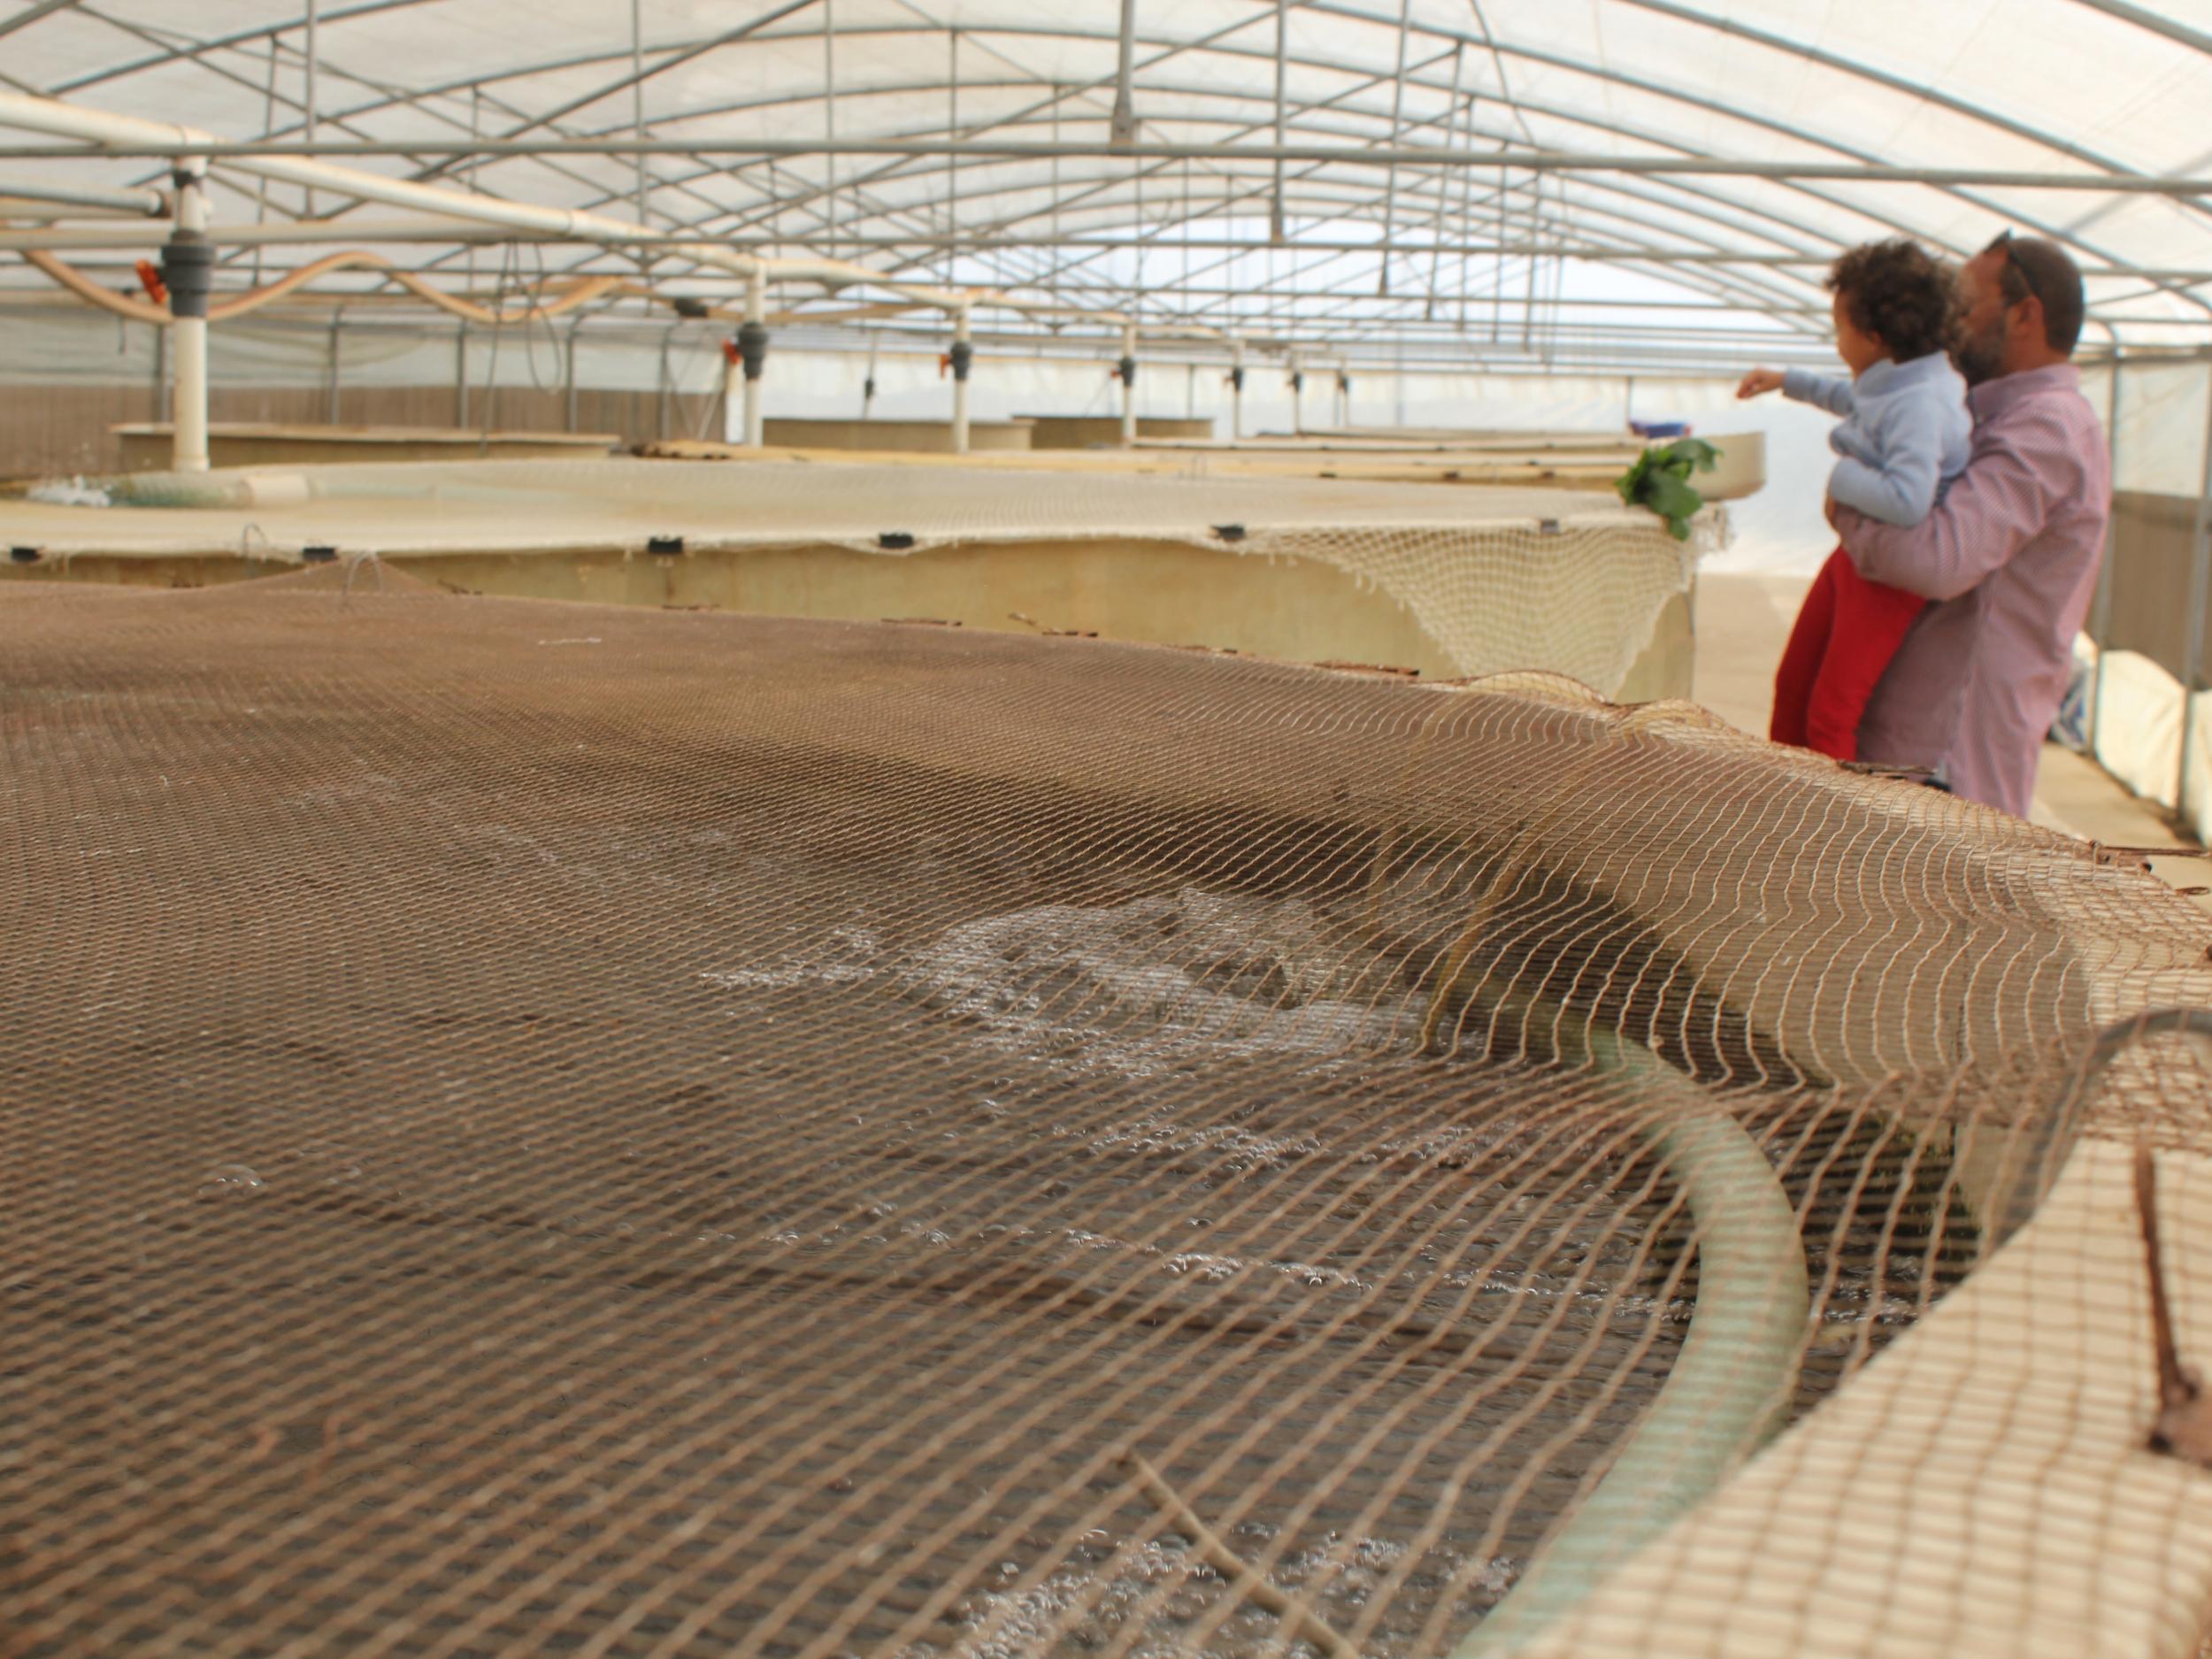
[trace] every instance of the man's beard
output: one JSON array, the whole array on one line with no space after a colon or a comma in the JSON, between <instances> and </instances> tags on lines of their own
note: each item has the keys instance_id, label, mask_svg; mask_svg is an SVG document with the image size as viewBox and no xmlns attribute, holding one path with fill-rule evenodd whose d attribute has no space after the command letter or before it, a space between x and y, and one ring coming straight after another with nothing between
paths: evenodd
<instances>
[{"instance_id":1,"label":"man's beard","mask_svg":"<svg viewBox=\"0 0 2212 1659\"><path fill-rule=\"evenodd\" d=\"M1952 349L1953 363L1970 387L1982 384L2001 376L2005 325L2005 318L2001 313L1978 332L1962 331Z\"/></svg>"}]
</instances>

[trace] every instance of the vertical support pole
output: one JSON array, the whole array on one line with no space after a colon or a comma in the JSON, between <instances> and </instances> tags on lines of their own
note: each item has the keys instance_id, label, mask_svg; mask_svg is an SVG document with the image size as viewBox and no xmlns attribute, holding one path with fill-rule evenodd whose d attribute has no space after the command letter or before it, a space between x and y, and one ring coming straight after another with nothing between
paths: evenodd
<instances>
[{"instance_id":1,"label":"vertical support pole","mask_svg":"<svg viewBox=\"0 0 2212 1659\"><path fill-rule=\"evenodd\" d=\"M1284 145L1286 129L1286 19L1289 0L1277 0L1276 19L1274 90L1274 143L1279 152ZM1279 246L1286 240L1286 220L1284 201L1285 167L1281 159L1275 160L1270 211L1270 243Z\"/></svg>"},{"instance_id":2,"label":"vertical support pole","mask_svg":"<svg viewBox=\"0 0 2212 1659\"><path fill-rule=\"evenodd\" d=\"M172 467L178 472L203 472L208 470L208 310L215 250L206 236L209 212L205 191L206 162L195 158L179 163L173 175L176 199L174 228L164 249L162 276L170 296L175 367Z\"/></svg>"},{"instance_id":3,"label":"vertical support pole","mask_svg":"<svg viewBox=\"0 0 2212 1659\"><path fill-rule=\"evenodd\" d=\"M275 133L275 95L280 59L280 38L273 34L269 39L269 65L265 96L264 137L273 137ZM257 179L255 222L257 226L266 223L270 181L265 174ZM263 250L257 242L253 250L250 287L257 288L263 285Z\"/></svg>"},{"instance_id":4,"label":"vertical support pole","mask_svg":"<svg viewBox=\"0 0 2212 1659\"><path fill-rule=\"evenodd\" d=\"M1532 172L1528 238L1531 249L1526 257L1526 278L1521 345L1525 351L1532 347L1534 336L1535 312L1540 257L1535 250L1540 241L1540 210L1544 174Z\"/></svg>"},{"instance_id":5,"label":"vertical support pole","mask_svg":"<svg viewBox=\"0 0 2212 1659\"><path fill-rule=\"evenodd\" d=\"M1056 250L1062 245L1061 225L1061 189L1060 162L1062 88L1056 81L1052 88L1051 124L1052 156L1050 165L1050 232ZM1063 257L1055 256L1050 271L1050 292L1056 303L1061 293L1061 272L1065 262Z\"/></svg>"},{"instance_id":6,"label":"vertical support pole","mask_svg":"<svg viewBox=\"0 0 2212 1659\"><path fill-rule=\"evenodd\" d=\"M463 319L457 329L455 383L456 387L456 424L457 428L465 429L471 425L471 391L467 352L468 324Z\"/></svg>"},{"instance_id":7,"label":"vertical support pole","mask_svg":"<svg viewBox=\"0 0 2212 1659\"><path fill-rule=\"evenodd\" d=\"M172 354L169 349L169 328L155 325L153 328L153 357L151 380L151 419L157 423L170 419L172 412L170 388Z\"/></svg>"},{"instance_id":8,"label":"vertical support pole","mask_svg":"<svg viewBox=\"0 0 2212 1659\"><path fill-rule=\"evenodd\" d=\"M670 434L672 377L669 359L669 347L672 334L679 324L672 323L664 329L660 337L657 362L656 439L664 442Z\"/></svg>"},{"instance_id":9,"label":"vertical support pole","mask_svg":"<svg viewBox=\"0 0 2212 1659\"><path fill-rule=\"evenodd\" d=\"M953 311L954 337L949 357L953 379L953 449L957 455L970 452L969 377L972 357L971 311L968 304L963 302Z\"/></svg>"},{"instance_id":10,"label":"vertical support pole","mask_svg":"<svg viewBox=\"0 0 2212 1659\"><path fill-rule=\"evenodd\" d=\"M1233 441L1240 441L1244 434L1242 417L1242 401L1245 383L1244 345L1240 336L1233 336L1231 342L1232 361L1230 377Z\"/></svg>"},{"instance_id":11,"label":"vertical support pole","mask_svg":"<svg viewBox=\"0 0 2212 1659\"><path fill-rule=\"evenodd\" d=\"M1137 435L1137 419L1134 395L1134 385L1137 374L1137 332L1134 323L1124 324L1122 337L1122 354L1118 368L1122 388L1122 410L1121 441L1124 447L1133 447Z\"/></svg>"},{"instance_id":12,"label":"vertical support pole","mask_svg":"<svg viewBox=\"0 0 2212 1659\"><path fill-rule=\"evenodd\" d=\"M1402 140L1402 105L1411 0L1402 0L1394 88L1390 143L1394 150ZM1383 227L1379 253L1378 297L1389 296L1389 264L1394 225L1394 211L1398 169L1394 162L1386 171Z\"/></svg>"},{"instance_id":13,"label":"vertical support pole","mask_svg":"<svg viewBox=\"0 0 2212 1659\"><path fill-rule=\"evenodd\" d=\"M1197 366L1194 361L1187 363L1186 420L1195 419L1195 387L1197 376Z\"/></svg>"},{"instance_id":14,"label":"vertical support pole","mask_svg":"<svg viewBox=\"0 0 2212 1659\"><path fill-rule=\"evenodd\" d=\"M946 241L943 280L948 287L952 286L956 260L955 239L957 232L957 156L949 154L946 159ZM957 141L959 135L958 95L959 91L959 30L954 27L948 31L949 71L948 81L948 141Z\"/></svg>"},{"instance_id":15,"label":"vertical support pole","mask_svg":"<svg viewBox=\"0 0 2212 1659\"><path fill-rule=\"evenodd\" d=\"M2207 603L2212 600L2212 373L2208 373L2205 434L2200 479L2200 492L2193 519L2187 620L2187 643L2182 678L2185 697L2180 731L2181 747L2176 787L2176 806L2193 829L2197 822L2188 815L2188 790L2191 778L2197 695L2202 673Z\"/></svg>"},{"instance_id":16,"label":"vertical support pole","mask_svg":"<svg viewBox=\"0 0 2212 1659\"><path fill-rule=\"evenodd\" d=\"M578 347L578 334L583 321L580 315L570 326L566 342L565 372L565 415L566 430L572 434L579 430L579 389L577 366Z\"/></svg>"},{"instance_id":17,"label":"vertical support pole","mask_svg":"<svg viewBox=\"0 0 2212 1659\"><path fill-rule=\"evenodd\" d=\"M743 376L741 349L739 341L733 339L725 342L725 363L722 382L722 415L721 441L729 446L744 446L749 441L747 435L749 425L746 405L748 388Z\"/></svg>"},{"instance_id":18,"label":"vertical support pole","mask_svg":"<svg viewBox=\"0 0 2212 1659\"><path fill-rule=\"evenodd\" d=\"M836 157L833 147L836 135L836 88L834 54L835 27L834 0L823 0L823 51L825 141L829 147L825 150L827 250L833 258L838 255L837 222L838 219Z\"/></svg>"},{"instance_id":19,"label":"vertical support pole","mask_svg":"<svg viewBox=\"0 0 2212 1659\"><path fill-rule=\"evenodd\" d=\"M342 360L342 328L343 306L334 307L327 343L327 380L326 418L327 423L334 426L339 421Z\"/></svg>"},{"instance_id":20,"label":"vertical support pole","mask_svg":"<svg viewBox=\"0 0 2212 1659\"><path fill-rule=\"evenodd\" d=\"M1301 357L1294 348L1287 355L1287 361L1294 412L1294 434L1302 435L1302 398L1303 375Z\"/></svg>"},{"instance_id":21,"label":"vertical support pole","mask_svg":"<svg viewBox=\"0 0 2212 1659\"><path fill-rule=\"evenodd\" d=\"M472 83L470 88L470 137L475 139L481 137L481 110L482 97L480 83ZM465 250L465 280L468 290L473 293L476 288L477 249L475 241L472 238ZM467 164L469 188L472 192L480 190L480 153L472 153Z\"/></svg>"},{"instance_id":22,"label":"vertical support pole","mask_svg":"<svg viewBox=\"0 0 2212 1659\"><path fill-rule=\"evenodd\" d=\"M762 383L769 341L765 322L766 267L756 264L747 277L746 318L738 335L739 354L743 380L742 391L743 443L757 448L764 443L764 422L762 396Z\"/></svg>"},{"instance_id":23,"label":"vertical support pole","mask_svg":"<svg viewBox=\"0 0 2212 1659\"><path fill-rule=\"evenodd\" d=\"M1491 293L1493 303L1491 342L1494 346L1502 342L1503 295L1506 283L1506 246L1510 239L1510 169L1501 165L1495 219L1499 253L1494 257Z\"/></svg>"},{"instance_id":24,"label":"vertical support pole","mask_svg":"<svg viewBox=\"0 0 2212 1659\"><path fill-rule=\"evenodd\" d=\"M304 17L304 81L303 104L303 134L307 142L313 143L319 137L319 0L306 0ZM303 200L304 218L315 218L315 196L311 187L305 191Z\"/></svg>"},{"instance_id":25,"label":"vertical support pole","mask_svg":"<svg viewBox=\"0 0 2212 1659\"><path fill-rule=\"evenodd\" d=\"M1433 250L1429 281L1429 294L1424 318L1433 321L1440 285L1444 216L1452 182L1450 170L1440 170L1433 181L1437 194L1431 234ZM1464 42L1455 46L1451 86L1444 134L1446 149L1453 149L1463 109L1462 87ZM1460 227L1460 238L1463 242L1467 229L1463 222ZM1471 169L1462 167L1459 171L1468 173Z\"/></svg>"},{"instance_id":26,"label":"vertical support pole","mask_svg":"<svg viewBox=\"0 0 2212 1659\"><path fill-rule=\"evenodd\" d=\"M2088 744L2091 757L2101 764L2101 728L2104 710L2105 657L2109 644L2111 597L2117 541L2116 512L2108 521L2107 537L2091 617L2091 635L2098 654L2093 678ZM2118 472L2118 431L2122 393L2120 348L2116 328L2107 323L2106 329L2112 354L2109 373L2107 429L2108 466L2116 486Z\"/></svg>"},{"instance_id":27,"label":"vertical support pole","mask_svg":"<svg viewBox=\"0 0 2212 1659\"><path fill-rule=\"evenodd\" d=\"M1183 242L1180 287L1187 291L1191 284L1193 274L1192 250L1190 243L1192 230L1192 171L1190 162L1186 158L1183 168L1183 188L1181 210L1181 225Z\"/></svg>"},{"instance_id":28,"label":"vertical support pole","mask_svg":"<svg viewBox=\"0 0 2212 1659\"><path fill-rule=\"evenodd\" d=\"M641 32L641 0L632 0L631 13L633 41L633 74L634 134L641 142L647 137L643 113L644 104ZM641 150L635 164L635 217L641 225L647 223L647 158Z\"/></svg>"}]
</instances>

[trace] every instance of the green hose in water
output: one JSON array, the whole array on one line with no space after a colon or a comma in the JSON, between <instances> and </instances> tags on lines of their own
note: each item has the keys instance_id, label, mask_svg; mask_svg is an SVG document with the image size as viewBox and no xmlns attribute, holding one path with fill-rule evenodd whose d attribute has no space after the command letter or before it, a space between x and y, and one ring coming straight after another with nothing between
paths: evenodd
<instances>
[{"instance_id":1,"label":"green hose in water","mask_svg":"<svg viewBox=\"0 0 2212 1659\"><path fill-rule=\"evenodd\" d=\"M1498 1659L1532 1640L1643 1545L1690 1510L1775 1430L1783 1414L1809 1309L1808 1282L1793 1210L1759 1148L1686 1077L1645 1048L1542 1000L1509 994L1498 1004L1564 1027L1563 1058L1582 1060L1651 1123L1652 1143L1678 1183L1697 1225L1700 1292L1694 1321L1659 1397L1601 1484L1525 1576L1455 1650L1451 1659ZM2125 1049L2152 1035L2178 1034L2212 1067L2212 1011L2165 1007L2118 1020L2100 1031L2049 1109L2035 1122L2007 1191L1984 1228L2001 1244L2030 1218L2078 1141L2087 1097L2106 1067Z\"/></svg>"},{"instance_id":2,"label":"green hose in water","mask_svg":"<svg viewBox=\"0 0 2212 1659\"><path fill-rule=\"evenodd\" d=\"M1767 1158L1751 1137L1692 1079L1645 1047L1543 1000L1508 995L1507 1002L1552 1025L1561 1034L1564 1059L1582 1058L1623 1104L1647 1124L1651 1142L1682 1193L1696 1227L1699 1291L1695 1317L1660 1393L1602 1480L1515 1586L1455 1649L1451 1659L1494 1659L1525 1643L1585 1599L1594 1586L1634 1552L1691 1509L1775 1432L1786 1412L1809 1309L1809 1282L1796 1216Z\"/></svg>"}]
</instances>

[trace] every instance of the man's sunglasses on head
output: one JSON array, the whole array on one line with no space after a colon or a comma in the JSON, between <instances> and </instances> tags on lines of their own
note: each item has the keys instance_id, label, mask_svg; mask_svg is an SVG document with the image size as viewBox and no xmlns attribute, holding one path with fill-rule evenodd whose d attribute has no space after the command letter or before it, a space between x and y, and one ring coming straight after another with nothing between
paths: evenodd
<instances>
[{"instance_id":1,"label":"man's sunglasses on head","mask_svg":"<svg viewBox=\"0 0 2212 1659\"><path fill-rule=\"evenodd\" d=\"M2014 240L2014 234L2008 229L1998 237L1993 246L2001 248L2008 268L2017 273L2028 296L2045 304L2048 303L2030 266L2021 257Z\"/></svg>"}]
</instances>

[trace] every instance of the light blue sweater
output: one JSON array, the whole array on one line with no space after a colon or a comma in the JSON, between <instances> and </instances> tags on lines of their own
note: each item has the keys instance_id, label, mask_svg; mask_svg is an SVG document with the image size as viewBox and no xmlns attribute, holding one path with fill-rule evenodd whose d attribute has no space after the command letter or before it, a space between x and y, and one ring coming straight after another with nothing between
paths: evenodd
<instances>
[{"instance_id":1,"label":"light blue sweater","mask_svg":"<svg viewBox=\"0 0 2212 1659\"><path fill-rule=\"evenodd\" d=\"M1880 361L1854 379L1818 375L1797 368L1786 372L1782 390L1791 399L1816 405L1843 418L1830 435L1830 446L1841 457L1830 476L1829 493L1837 502L1883 524L1909 527L1924 519L1968 460L1972 430L1964 383L1944 353L1938 352L1904 362Z\"/></svg>"}]
</instances>

